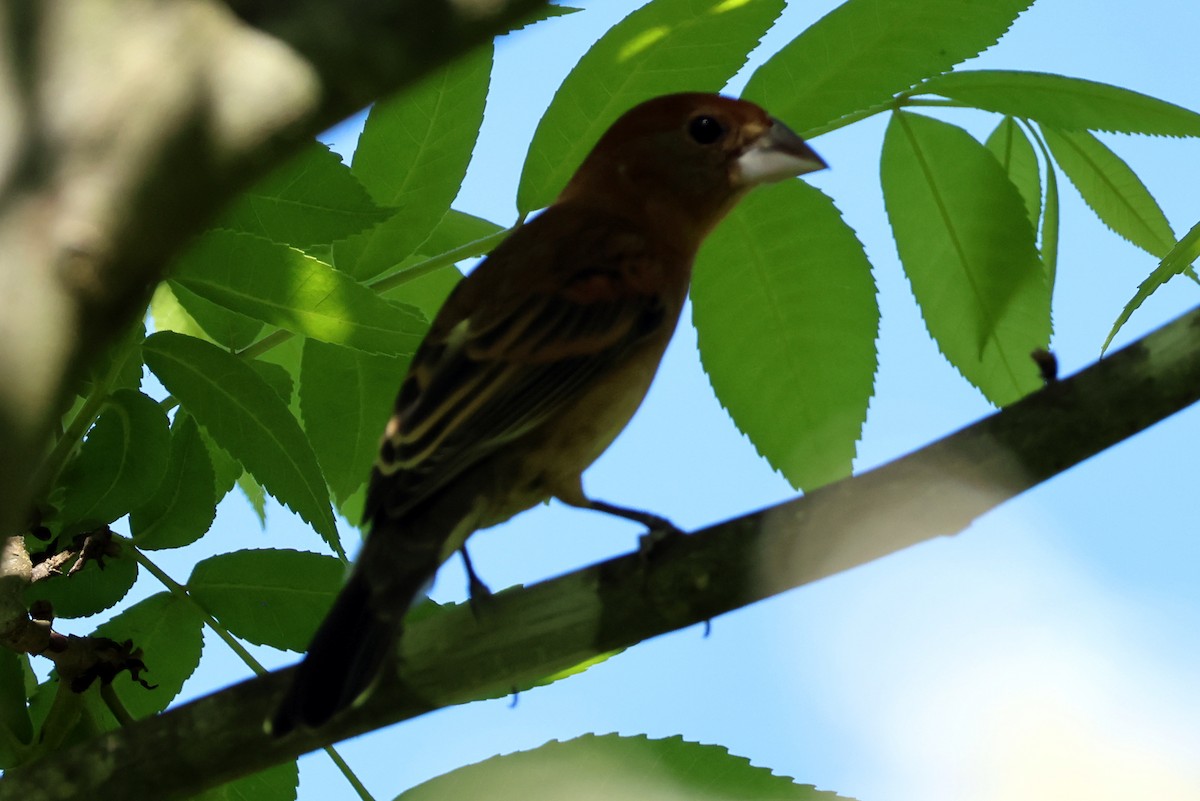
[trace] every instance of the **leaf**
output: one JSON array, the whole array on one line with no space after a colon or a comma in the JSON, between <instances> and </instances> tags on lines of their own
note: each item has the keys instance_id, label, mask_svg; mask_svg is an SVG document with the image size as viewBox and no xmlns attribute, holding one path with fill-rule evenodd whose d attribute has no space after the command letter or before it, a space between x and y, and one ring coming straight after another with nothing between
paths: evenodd
<instances>
[{"instance_id":1,"label":"leaf","mask_svg":"<svg viewBox=\"0 0 1200 801\"><path fill-rule=\"evenodd\" d=\"M202 340L170 332L159 332L148 338L143 348L147 364L163 384L211 435L214 441L244 465L267 491L301 516L340 554L340 544L323 476L309 442L297 422L275 391L245 362Z\"/></svg>"},{"instance_id":2,"label":"leaf","mask_svg":"<svg viewBox=\"0 0 1200 801\"><path fill-rule=\"evenodd\" d=\"M33 729L27 704L24 674L27 664L27 657L7 648L0 648L0 769L6 770L18 764L25 746L31 745L33 738Z\"/></svg>"},{"instance_id":3,"label":"leaf","mask_svg":"<svg viewBox=\"0 0 1200 801\"><path fill-rule=\"evenodd\" d=\"M155 331L174 331L207 340L213 341L212 337L200 325L183 307L168 281L162 281L155 289L150 304L150 314L153 319Z\"/></svg>"},{"instance_id":4,"label":"leaf","mask_svg":"<svg viewBox=\"0 0 1200 801\"><path fill-rule=\"evenodd\" d=\"M130 528L135 546L148 550L181 547L196 541L208 531L215 517L216 495L213 464L194 418L186 413L178 413L172 426L170 448L165 473L156 491L130 515Z\"/></svg>"},{"instance_id":5,"label":"leaf","mask_svg":"<svg viewBox=\"0 0 1200 801\"><path fill-rule=\"evenodd\" d=\"M142 676L154 689L148 689L133 681L128 672L122 672L112 681L112 686L127 711L135 718L143 718L163 711L178 694L199 663L203 647L203 620L194 605L165 592L148 597L97 627L94 634L122 642L130 639L134 646L142 650L142 657L147 669Z\"/></svg>"},{"instance_id":6,"label":"leaf","mask_svg":"<svg viewBox=\"0 0 1200 801\"><path fill-rule=\"evenodd\" d=\"M1170 103L1142 94L1106 84L1054 74L997 70L975 70L949 73L929 79L918 88L919 93L940 95L977 108L1034 120L1064 130L1098 130L1171 136L1200 136L1200 114Z\"/></svg>"},{"instance_id":7,"label":"leaf","mask_svg":"<svg viewBox=\"0 0 1200 801\"><path fill-rule=\"evenodd\" d=\"M295 760L279 764L208 790L199 795L192 797L191 801L292 801L296 800L299 780L298 764Z\"/></svg>"},{"instance_id":8,"label":"leaf","mask_svg":"<svg viewBox=\"0 0 1200 801\"><path fill-rule=\"evenodd\" d=\"M253 343L265 327L262 322L243 315L212 302L176 282L169 282L161 285L166 293L173 297L192 322L191 328L198 327L203 333L205 338L230 350L239 350ZM183 327L167 329L195 335L195 331Z\"/></svg>"},{"instance_id":9,"label":"leaf","mask_svg":"<svg viewBox=\"0 0 1200 801\"><path fill-rule=\"evenodd\" d=\"M1040 244L1040 253L1047 276L1048 286L1053 290L1056 280L1059 237L1060 207L1056 171L1048 150L1042 145L1044 159L1047 166L1046 175L1046 197L1044 215L1042 221Z\"/></svg>"},{"instance_id":10,"label":"leaf","mask_svg":"<svg viewBox=\"0 0 1200 801\"><path fill-rule=\"evenodd\" d=\"M1033 0L992 0L967 4L958 0L848 0L804 31L753 73L742 95L761 104L804 136L835 119L885 101L923 79L942 72L990 47L1003 36L1017 16L1031 5Z\"/></svg>"},{"instance_id":11,"label":"leaf","mask_svg":"<svg viewBox=\"0 0 1200 801\"><path fill-rule=\"evenodd\" d=\"M288 550L262 549L238 551L213 556L198 563L187 582L189 592L233 634L252 643L300 652L306 649L319 623L328 611L343 582L346 565L338 559L318 554Z\"/></svg>"},{"instance_id":12,"label":"leaf","mask_svg":"<svg viewBox=\"0 0 1200 801\"><path fill-rule=\"evenodd\" d=\"M306 148L241 195L217 222L216 226L265 238L274 242L299 248L332 242L357 233L389 217L393 211L378 206L338 155L321 142L312 142Z\"/></svg>"},{"instance_id":13,"label":"leaf","mask_svg":"<svg viewBox=\"0 0 1200 801\"><path fill-rule=\"evenodd\" d=\"M311 340L305 343L301 372L300 401L304 424L329 484L339 504L343 503L367 478L378 451L380 438L407 366L407 359L369 355Z\"/></svg>"},{"instance_id":14,"label":"leaf","mask_svg":"<svg viewBox=\"0 0 1200 801\"><path fill-rule=\"evenodd\" d=\"M783 0L652 0L612 28L579 61L563 82L537 127L526 158L518 190L517 205L522 214L547 206L563 187L601 135L621 114L640 102L662 94L683 91L719 91L745 63L748 54L782 11Z\"/></svg>"},{"instance_id":15,"label":"leaf","mask_svg":"<svg viewBox=\"0 0 1200 801\"><path fill-rule=\"evenodd\" d=\"M1005 117L988 138L985 144L999 162L1010 180L1019 191L1025 203L1031 223L1036 227L1041 217L1042 194L1039 167L1034 149L1028 138L1012 117Z\"/></svg>"},{"instance_id":16,"label":"leaf","mask_svg":"<svg viewBox=\"0 0 1200 801\"><path fill-rule=\"evenodd\" d=\"M210 301L238 313L310 337L374 353L412 354L426 325L417 311L385 300L342 273L295 250L254 237L227 231L210 231L178 262L172 276L172 285L179 285Z\"/></svg>"},{"instance_id":17,"label":"leaf","mask_svg":"<svg viewBox=\"0 0 1200 801\"><path fill-rule=\"evenodd\" d=\"M1106 226L1135 245L1160 258L1164 257L1175 244L1175 237L1170 225L1158 204L1145 186L1129 166L1088 131L1068 132L1042 126L1042 133L1055 159L1089 206Z\"/></svg>"},{"instance_id":18,"label":"leaf","mask_svg":"<svg viewBox=\"0 0 1200 801\"><path fill-rule=\"evenodd\" d=\"M1176 244L1147 279L1140 284L1134 296L1125 306L1108 335L1101 349L1102 353L1106 352L1116 335L1142 303L1160 287L1172 278L1185 272L1200 256L1200 222L1198 222Z\"/></svg>"},{"instance_id":19,"label":"leaf","mask_svg":"<svg viewBox=\"0 0 1200 801\"><path fill-rule=\"evenodd\" d=\"M66 500L60 514L66 532L71 533L110 523L123 516L155 490L165 471L169 446L167 417L156 402L136 390L122 388L111 395L75 458L65 468L62 480Z\"/></svg>"},{"instance_id":20,"label":"leaf","mask_svg":"<svg viewBox=\"0 0 1200 801\"><path fill-rule=\"evenodd\" d=\"M440 255L501 232L505 230L502 226L485 219L453 209L450 209L417 250L428 257Z\"/></svg>"},{"instance_id":21,"label":"leaf","mask_svg":"<svg viewBox=\"0 0 1200 801\"><path fill-rule=\"evenodd\" d=\"M55 575L28 586L22 596L28 605L38 601L48 601L52 606L55 616L59 618L79 618L96 614L112 607L126 596L136 581L138 574L138 565L129 549L122 545L117 555L104 557L102 569L99 562L91 560L78 572L73 575Z\"/></svg>"},{"instance_id":22,"label":"leaf","mask_svg":"<svg viewBox=\"0 0 1200 801\"><path fill-rule=\"evenodd\" d=\"M1050 330L1050 292L1034 243L1034 233L1022 198L988 150L960 128L923 116L900 112L894 115L885 137L881 169L885 203L902 261L930 333L951 363L994 404L1005 405L1038 388L1041 382L1030 352L1048 345Z\"/></svg>"},{"instance_id":23,"label":"leaf","mask_svg":"<svg viewBox=\"0 0 1200 801\"><path fill-rule=\"evenodd\" d=\"M523 16L507 31L510 34L525 30L539 22L549 19L579 12L584 9L573 7L547 4L535 8Z\"/></svg>"},{"instance_id":24,"label":"leaf","mask_svg":"<svg viewBox=\"0 0 1200 801\"><path fill-rule=\"evenodd\" d=\"M101 352L89 366L87 378L82 382L86 388L81 392L90 392L95 386L97 381L103 382L109 391L120 389L140 390L142 374L142 362L140 348L146 334L146 324L144 319L137 319L105 349Z\"/></svg>"},{"instance_id":25,"label":"leaf","mask_svg":"<svg viewBox=\"0 0 1200 801\"><path fill-rule=\"evenodd\" d=\"M463 274L455 265L451 264L432 271L416 274L409 280L391 289L381 292L381 296L400 301L416 308L432 320L452 291L463 278ZM394 357L382 356L378 358L398 360L407 363L409 357ZM362 354L369 357L373 354Z\"/></svg>"},{"instance_id":26,"label":"leaf","mask_svg":"<svg viewBox=\"0 0 1200 801\"><path fill-rule=\"evenodd\" d=\"M200 433L204 442L213 466L215 493L218 504L233 488L237 480L244 471L243 466L229 454L212 440L211 436L201 428ZM177 412L176 419L181 415L189 416L186 411Z\"/></svg>"},{"instance_id":27,"label":"leaf","mask_svg":"<svg viewBox=\"0 0 1200 801\"><path fill-rule=\"evenodd\" d=\"M281 365L255 358L246 360L247 364L263 379L266 384L272 388L285 404L290 404L294 390L292 378L286 368Z\"/></svg>"},{"instance_id":28,"label":"leaf","mask_svg":"<svg viewBox=\"0 0 1200 801\"><path fill-rule=\"evenodd\" d=\"M393 267L416 250L448 211L461 186L482 123L494 52L490 46L476 49L471 54L434 73L396 97L375 104L368 117L355 152L352 170L378 203L399 210L387 220L360 235L334 244L334 256L339 269L362 281Z\"/></svg>"},{"instance_id":29,"label":"leaf","mask_svg":"<svg viewBox=\"0 0 1200 801\"><path fill-rule=\"evenodd\" d=\"M836 801L845 797L796 783L792 779L752 765L745 758L733 756L724 747L688 742L677 736L658 740L643 736L587 735L563 742L553 740L535 749L494 757L444 774L402 793L396 801L443 801L447 799L485 798L491 801L527 801L534 798L557 799L702 799L706 801L745 801L749 799L770 799L774 801Z\"/></svg>"},{"instance_id":30,"label":"leaf","mask_svg":"<svg viewBox=\"0 0 1200 801\"><path fill-rule=\"evenodd\" d=\"M254 511L262 530L266 531L266 517L265 494L261 485L256 482L251 474L247 472L243 472L236 482Z\"/></svg>"},{"instance_id":31,"label":"leaf","mask_svg":"<svg viewBox=\"0 0 1200 801\"><path fill-rule=\"evenodd\" d=\"M809 490L849 474L866 413L877 362L875 345L879 315L871 269L862 247L829 198L801 181L789 181L752 191L708 239L698 257L692 291L693 317L698 333L701 359L720 401L763 456L793 484Z\"/></svg>"}]
</instances>

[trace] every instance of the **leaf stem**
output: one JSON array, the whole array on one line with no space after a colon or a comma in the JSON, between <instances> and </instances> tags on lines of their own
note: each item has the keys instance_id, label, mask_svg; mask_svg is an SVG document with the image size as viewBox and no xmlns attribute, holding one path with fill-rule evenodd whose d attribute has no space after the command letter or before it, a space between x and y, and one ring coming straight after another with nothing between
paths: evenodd
<instances>
[{"instance_id":1,"label":"leaf stem","mask_svg":"<svg viewBox=\"0 0 1200 801\"><path fill-rule=\"evenodd\" d=\"M517 226L511 227L472 241L433 257L420 261L408 268L368 283L368 287L379 293L383 293L444 267L465 259L486 254L507 237Z\"/></svg>"},{"instance_id":2,"label":"leaf stem","mask_svg":"<svg viewBox=\"0 0 1200 801\"><path fill-rule=\"evenodd\" d=\"M187 590L153 562L141 549L137 548L130 539L116 535L133 555L136 561L162 583L173 595L189 605L199 613L207 626L230 647L233 652L258 675L264 675L268 672L230 632L222 625ZM335 764L362 801L374 801L373 797L354 772L332 745L323 749Z\"/></svg>"}]
</instances>

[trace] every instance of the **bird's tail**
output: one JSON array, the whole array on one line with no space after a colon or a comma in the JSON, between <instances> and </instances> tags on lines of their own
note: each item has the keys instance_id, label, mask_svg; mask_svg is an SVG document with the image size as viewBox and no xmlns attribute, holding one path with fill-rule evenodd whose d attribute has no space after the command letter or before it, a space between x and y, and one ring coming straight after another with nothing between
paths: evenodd
<instances>
[{"instance_id":1,"label":"bird's tail","mask_svg":"<svg viewBox=\"0 0 1200 801\"><path fill-rule=\"evenodd\" d=\"M398 622L380 615L373 608L371 588L362 573L356 570L338 596L332 608L316 632L306 657L296 670L291 686L268 724L271 733L278 738L298 727L317 728L341 711L353 705L371 686L381 673L381 669L399 634Z\"/></svg>"}]
</instances>

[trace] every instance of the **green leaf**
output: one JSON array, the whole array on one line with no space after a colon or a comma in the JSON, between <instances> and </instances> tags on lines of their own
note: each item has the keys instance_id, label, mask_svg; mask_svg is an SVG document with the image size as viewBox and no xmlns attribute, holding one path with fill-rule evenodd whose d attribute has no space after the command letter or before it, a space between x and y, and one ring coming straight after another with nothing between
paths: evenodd
<instances>
[{"instance_id":1,"label":"green leaf","mask_svg":"<svg viewBox=\"0 0 1200 801\"><path fill-rule=\"evenodd\" d=\"M155 490L165 470L169 445L167 416L156 402L136 390L122 388L111 395L77 455L64 470L62 481L66 500L60 514L66 532L80 531L110 523L123 516Z\"/></svg>"},{"instance_id":2,"label":"green leaf","mask_svg":"<svg viewBox=\"0 0 1200 801\"><path fill-rule=\"evenodd\" d=\"M662 94L683 91L719 91L745 63L746 57L784 8L781 0L653 0L613 27L579 61L560 86L537 127L522 171L517 200L518 209L525 214L550 204L602 134L621 114L640 102Z\"/></svg>"},{"instance_id":3,"label":"green leaf","mask_svg":"<svg viewBox=\"0 0 1200 801\"><path fill-rule=\"evenodd\" d=\"M452 291L462 279L463 275L455 265L450 264L428 272L422 271L418 275L415 270L411 279L380 293L384 297L396 300L415 307L432 320ZM401 357L406 364L409 357ZM395 358L384 356L379 358Z\"/></svg>"},{"instance_id":4,"label":"green leaf","mask_svg":"<svg viewBox=\"0 0 1200 801\"><path fill-rule=\"evenodd\" d=\"M534 9L523 16L509 29L508 34L524 30L544 20L576 13L584 9L579 8L547 4Z\"/></svg>"},{"instance_id":5,"label":"green leaf","mask_svg":"<svg viewBox=\"0 0 1200 801\"><path fill-rule=\"evenodd\" d=\"M239 197L217 222L217 226L262 237L274 242L301 248L312 245L327 244L357 233L378 223L390 216L393 211L378 206L337 154L320 142L314 142Z\"/></svg>"},{"instance_id":6,"label":"green leaf","mask_svg":"<svg viewBox=\"0 0 1200 801\"><path fill-rule=\"evenodd\" d=\"M311 340L305 343L301 374L300 401L303 421L328 482L340 505L367 479L378 450L380 437L407 366L407 359L369 355Z\"/></svg>"},{"instance_id":7,"label":"green leaf","mask_svg":"<svg viewBox=\"0 0 1200 801\"><path fill-rule=\"evenodd\" d=\"M238 478L244 471L243 466L226 451L214 442L209 434L201 428L200 434L204 442L213 466L215 494L218 503L233 489ZM176 414L176 420L180 415L191 416L182 410Z\"/></svg>"},{"instance_id":8,"label":"green leaf","mask_svg":"<svg viewBox=\"0 0 1200 801\"><path fill-rule=\"evenodd\" d=\"M239 350L253 343L261 333L264 327L263 323L219 305L193 292L183 285L176 282L170 282L163 285L192 320L204 333L204 337L229 350ZM194 333L182 329L181 333Z\"/></svg>"},{"instance_id":9,"label":"green leaf","mask_svg":"<svg viewBox=\"0 0 1200 801\"><path fill-rule=\"evenodd\" d=\"M1041 217L1042 194L1038 161L1033 146L1021 128L1012 117L1005 117L988 138L985 144L999 162L1010 180L1018 190L1023 198L1032 224L1036 227Z\"/></svg>"},{"instance_id":10,"label":"green leaf","mask_svg":"<svg viewBox=\"0 0 1200 801\"><path fill-rule=\"evenodd\" d=\"M400 264L398 269L383 280L389 288L380 292L383 297L415 306L431 321L448 295L463 277L454 260L445 261L446 255L465 248L461 260L483 255L494 247L497 242L496 235L505 230L497 224L451 209L415 254Z\"/></svg>"},{"instance_id":11,"label":"green leaf","mask_svg":"<svg viewBox=\"0 0 1200 801\"><path fill-rule=\"evenodd\" d=\"M215 517L216 496L214 470L209 454L194 418L186 413L178 413L172 427L170 449L164 476L156 491L130 515L130 529L136 546L147 550L180 547L196 541L208 531Z\"/></svg>"},{"instance_id":12,"label":"green leaf","mask_svg":"<svg viewBox=\"0 0 1200 801\"><path fill-rule=\"evenodd\" d=\"M921 94L937 94L981 109L1034 120L1064 130L1098 130L1171 136L1200 136L1200 114L1146 95L1102 83L1048 73L993 70L979 70L948 73L932 78L917 88Z\"/></svg>"},{"instance_id":13,"label":"green leaf","mask_svg":"<svg viewBox=\"0 0 1200 801\"><path fill-rule=\"evenodd\" d=\"M1106 226L1135 245L1160 258L1164 257L1175 245L1175 236L1163 212L1146 187L1129 166L1088 131L1068 132L1042 126L1042 133L1055 159L1089 206Z\"/></svg>"},{"instance_id":14,"label":"green leaf","mask_svg":"<svg viewBox=\"0 0 1200 801\"><path fill-rule=\"evenodd\" d=\"M343 582L346 566L338 559L318 554L288 550L263 549L238 551L210 557L198 563L187 582L189 592L234 635L253 643L299 652L306 649L319 623L328 611Z\"/></svg>"},{"instance_id":15,"label":"green leaf","mask_svg":"<svg viewBox=\"0 0 1200 801\"><path fill-rule=\"evenodd\" d=\"M89 392L99 380L111 391L118 389L139 390L142 376L142 362L140 348L146 334L145 319L138 319L133 323L106 349L89 365L88 376L84 383Z\"/></svg>"},{"instance_id":16,"label":"green leaf","mask_svg":"<svg viewBox=\"0 0 1200 801\"><path fill-rule=\"evenodd\" d=\"M266 516L265 493L261 485L256 482L251 474L246 471L237 480L237 484L242 491L259 521L261 529L266 530Z\"/></svg>"},{"instance_id":17,"label":"green leaf","mask_svg":"<svg viewBox=\"0 0 1200 801\"><path fill-rule=\"evenodd\" d=\"M848 475L873 387L879 314L871 268L862 247L829 198L801 181L789 181L754 190L709 237L698 257L692 291L693 317L698 333L701 359L720 401L763 456L795 485L808 490Z\"/></svg>"},{"instance_id":18,"label":"green leaf","mask_svg":"<svg viewBox=\"0 0 1200 801\"><path fill-rule=\"evenodd\" d=\"M494 235L504 230L502 226L485 219L451 208L444 216L428 237L418 248L419 252L424 253L427 257L440 255L477 241Z\"/></svg>"},{"instance_id":19,"label":"green leaf","mask_svg":"<svg viewBox=\"0 0 1200 801\"><path fill-rule=\"evenodd\" d=\"M201 614L193 605L165 592L148 597L96 628L95 634L121 642L131 640L134 647L142 649L142 657L147 669L141 677L155 687L149 690L133 680L127 671L120 674L113 680L112 686L127 711L135 718L143 718L163 711L178 694L199 663L203 646Z\"/></svg>"},{"instance_id":20,"label":"green leaf","mask_svg":"<svg viewBox=\"0 0 1200 801\"><path fill-rule=\"evenodd\" d=\"M247 364L271 387L286 404L290 404L294 389L292 377L283 365L257 359L247 359Z\"/></svg>"},{"instance_id":21,"label":"green leaf","mask_svg":"<svg viewBox=\"0 0 1200 801\"><path fill-rule=\"evenodd\" d=\"M26 656L6 648L0 648L0 769L6 770L18 764L24 750L33 741L33 728L28 709L24 674L27 664Z\"/></svg>"},{"instance_id":22,"label":"green leaf","mask_svg":"<svg viewBox=\"0 0 1200 801\"><path fill-rule=\"evenodd\" d=\"M156 287L150 303L150 312L156 331L173 331L212 341L211 337L195 319L185 310L167 281L163 281Z\"/></svg>"},{"instance_id":23,"label":"green leaf","mask_svg":"<svg viewBox=\"0 0 1200 801\"><path fill-rule=\"evenodd\" d=\"M291 761L282 763L211 789L199 795L192 797L191 801L292 801L296 799L299 779L297 762Z\"/></svg>"},{"instance_id":24,"label":"green leaf","mask_svg":"<svg viewBox=\"0 0 1200 801\"><path fill-rule=\"evenodd\" d=\"M415 310L387 301L344 274L293 249L251 236L225 231L213 231L204 236L177 264L171 281L225 308L296 333L374 353L412 354L425 328L425 322Z\"/></svg>"},{"instance_id":25,"label":"green leaf","mask_svg":"<svg viewBox=\"0 0 1200 801\"><path fill-rule=\"evenodd\" d=\"M47 601L51 603L55 616L61 618L76 618L90 616L110 608L123 599L132 587L138 577L138 565L126 546L122 545L116 556L105 556L102 568L99 562L91 560L78 572L73 575L59 574L29 585L23 595L27 605L37 601Z\"/></svg>"},{"instance_id":26,"label":"green leaf","mask_svg":"<svg viewBox=\"0 0 1200 801\"><path fill-rule=\"evenodd\" d=\"M770 799L774 801L834 801L844 798L750 764L748 759L731 755L724 747L687 742L678 736L655 740L644 736L588 735L564 742L552 741L532 750L494 757L447 773L402 793L396 801L443 801L447 799L485 798L489 801L526 801L537 798L556 799L610 798L617 799L702 799L706 801L745 801L749 799Z\"/></svg>"},{"instance_id":27,"label":"green leaf","mask_svg":"<svg viewBox=\"0 0 1200 801\"><path fill-rule=\"evenodd\" d=\"M894 115L885 137L881 169L885 203L901 259L930 333L951 363L994 404L1005 405L1038 388L1041 382L1030 351L1047 347L1050 333L1050 290L1035 247L1033 230L1022 198L988 150L962 129L927 117L900 112Z\"/></svg>"},{"instance_id":28,"label":"green leaf","mask_svg":"<svg viewBox=\"0 0 1200 801\"><path fill-rule=\"evenodd\" d=\"M1133 298L1128 302L1115 322L1102 347L1102 353L1107 351L1113 339L1135 311L1160 287L1172 278L1185 272L1200 256L1200 222L1198 222L1176 244L1147 279L1140 284Z\"/></svg>"},{"instance_id":29,"label":"green leaf","mask_svg":"<svg viewBox=\"0 0 1200 801\"><path fill-rule=\"evenodd\" d=\"M434 73L400 95L375 104L368 117L354 155L352 171L378 203L399 210L386 221L356 237L335 244L334 251L337 267L361 281L379 274L411 255L435 228L458 193L482 123L494 52L490 46L476 49L471 54Z\"/></svg>"},{"instance_id":30,"label":"green leaf","mask_svg":"<svg viewBox=\"0 0 1200 801\"><path fill-rule=\"evenodd\" d=\"M755 71L742 95L761 104L804 136L845 115L885 101L923 79L942 72L990 47L1003 36L1017 16L1031 5L1033 0L992 0L965 4L960 0L848 0L807 29Z\"/></svg>"},{"instance_id":31,"label":"green leaf","mask_svg":"<svg viewBox=\"0 0 1200 801\"><path fill-rule=\"evenodd\" d=\"M298 513L340 554L340 544L324 480L312 448L299 425L277 393L243 360L199 339L163 331L148 338L143 348L147 364L166 387L208 432L216 442L242 464L269 493Z\"/></svg>"}]
</instances>

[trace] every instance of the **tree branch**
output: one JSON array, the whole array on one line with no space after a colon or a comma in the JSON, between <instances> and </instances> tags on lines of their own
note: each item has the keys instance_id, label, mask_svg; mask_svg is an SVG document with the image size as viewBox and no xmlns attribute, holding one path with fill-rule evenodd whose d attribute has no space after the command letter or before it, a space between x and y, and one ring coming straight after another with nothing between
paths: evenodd
<instances>
[{"instance_id":1,"label":"tree branch","mask_svg":"<svg viewBox=\"0 0 1200 801\"><path fill-rule=\"evenodd\" d=\"M479 43L512 27L546 0L208 0L164 3L152 0L13 0L0 8L0 106L6 120L0 138L0 384L0 537L20 531L37 488L32 480L52 427L81 368L144 312L148 294L174 255L236 193L324 128L376 98L402 88Z\"/></svg>"},{"instance_id":2,"label":"tree branch","mask_svg":"<svg viewBox=\"0 0 1200 801\"><path fill-rule=\"evenodd\" d=\"M1200 312L1199 308L1067 380L1056 382L1008 408L890 464L790 501L665 543L649 561L633 553L528 588L509 590L494 597L481 623L463 606L411 622L404 638L400 680L385 683L368 702L316 733L300 732L278 741L260 728L285 688L287 670L253 679L55 755L54 761L12 770L0 780L0 801L64 801L78 797L178 799L341 739L438 708L534 686L542 678L596 656L695 623L941 535L955 534L995 506L1200 400Z\"/></svg>"}]
</instances>

